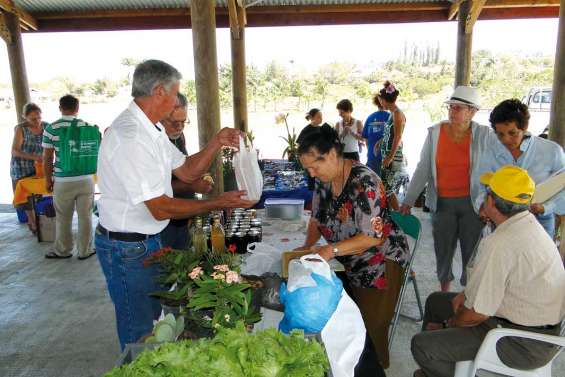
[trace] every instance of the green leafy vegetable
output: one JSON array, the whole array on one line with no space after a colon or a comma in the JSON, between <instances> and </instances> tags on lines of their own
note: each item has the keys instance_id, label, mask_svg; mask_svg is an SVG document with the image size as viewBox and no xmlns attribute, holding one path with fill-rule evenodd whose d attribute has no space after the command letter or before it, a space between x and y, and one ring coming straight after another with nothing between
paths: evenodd
<instances>
[{"instance_id":1,"label":"green leafy vegetable","mask_svg":"<svg viewBox=\"0 0 565 377\"><path fill-rule=\"evenodd\" d=\"M104 377L183 377L187 376L198 377L323 377L330 367L323 346L316 341L305 339L302 332L294 331L288 336L275 329L268 329L252 334L247 332L242 322L232 329L221 328L214 339L186 340L175 343L166 343L153 350L146 350L132 363L112 370Z\"/></svg>"}]
</instances>

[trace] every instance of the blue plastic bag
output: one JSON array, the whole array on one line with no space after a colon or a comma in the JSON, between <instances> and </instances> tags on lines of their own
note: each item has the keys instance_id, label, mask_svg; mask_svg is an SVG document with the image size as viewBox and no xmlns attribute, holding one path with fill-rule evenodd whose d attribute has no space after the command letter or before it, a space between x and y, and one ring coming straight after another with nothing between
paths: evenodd
<instances>
[{"instance_id":1,"label":"blue plastic bag","mask_svg":"<svg viewBox=\"0 0 565 377\"><path fill-rule=\"evenodd\" d=\"M278 327L282 332L287 333L294 329L302 329L306 333L318 333L322 330L335 311L338 305L342 295L343 287L341 280L331 271L327 262L323 261L325 265L321 268L327 269L326 277L314 272L309 272L309 279L311 278L312 286L305 286L288 290L286 284L282 283L280 289L280 301L285 307L284 316ZM292 277L290 275L293 270L289 270L289 284L291 284ZM311 271L305 265L303 271ZM306 264L303 257L302 257L300 262ZM331 280L326 279L327 276L331 277Z\"/></svg>"}]
</instances>

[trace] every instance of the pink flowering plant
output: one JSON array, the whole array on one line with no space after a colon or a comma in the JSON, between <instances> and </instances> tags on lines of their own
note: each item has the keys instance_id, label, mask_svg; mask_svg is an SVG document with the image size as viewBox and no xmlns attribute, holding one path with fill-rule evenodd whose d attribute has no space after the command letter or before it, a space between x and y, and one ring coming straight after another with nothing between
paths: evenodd
<instances>
[{"instance_id":1,"label":"pink flowering plant","mask_svg":"<svg viewBox=\"0 0 565 377\"><path fill-rule=\"evenodd\" d=\"M233 329L238 321L243 321L247 326L257 322L261 319L260 313L256 312L251 304L252 298L251 286L243 281L239 273L227 264L213 265L209 273L200 267L196 267L187 275L193 280L195 287L187 306L189 310L189 318L198 322L204 327L216 330L221 327Z\"/></svg>"}]
</instances>

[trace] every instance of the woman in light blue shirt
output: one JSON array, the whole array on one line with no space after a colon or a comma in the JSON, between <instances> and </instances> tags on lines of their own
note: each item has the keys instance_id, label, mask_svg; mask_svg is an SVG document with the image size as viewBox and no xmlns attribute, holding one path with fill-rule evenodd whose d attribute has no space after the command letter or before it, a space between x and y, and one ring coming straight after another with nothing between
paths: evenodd
<instances>
[{"instance_id":1,"label":"woman in light blue shirt","mask_svg":"<svg viewBox=\"0 0 565 377\"><path fill-rule=\"evenodd\" d=\"M509 99L500 103L492 110L489 120L491 125L495 132L499 142L494 143L487 153L483 155L482 172L495 171L503 165L514 165L525 169L537 184L542 183L551 176L565 169L565 155L562 147L553 142L530 134L527 130L530 116L527 106L516 99ZM553 239L555 228L555 215L565 214L565 190L542 204L532 204L530 210L537 218L540 223ZM485 195L480 195L477 207L481 205ZM486 188L480 187L483 192Z\"/></svg>"}]
</instances>

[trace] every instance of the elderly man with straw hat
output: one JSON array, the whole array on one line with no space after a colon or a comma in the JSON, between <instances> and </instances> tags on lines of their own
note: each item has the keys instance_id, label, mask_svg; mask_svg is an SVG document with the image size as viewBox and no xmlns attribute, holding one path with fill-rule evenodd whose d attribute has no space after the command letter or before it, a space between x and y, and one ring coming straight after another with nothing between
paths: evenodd
<instances>
[{"instance_id":1,"label":"elderly man with straw hat","mask_svg":"<svg viewBox=\"0 0 565 377\"><path fill-rule=\"evenodd\" d=\"M458 294L438 292L431 295L427 300L422 332L412 338L412 354L421 369L414 373L415 377L430 377L453 376L456 362L474 359L483 340L490 330L499 327L511 328L558 336L565 313L565 270L556 247L547 233L529 210L529 205L535 189L535 183L524 169L515 166L507 165L494 172L481 175L481 183L487 186L487 196L484 208L489 219L496 227L495 231L481 241L475 261L469 268L469 282L464 291ZM545 343L519 338L503 338L497 347L499 357L508 366L519 369L533 369L545 365L555 354L556 348Z\"/></svg>"}]
</instances>

